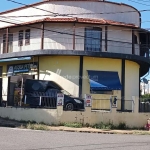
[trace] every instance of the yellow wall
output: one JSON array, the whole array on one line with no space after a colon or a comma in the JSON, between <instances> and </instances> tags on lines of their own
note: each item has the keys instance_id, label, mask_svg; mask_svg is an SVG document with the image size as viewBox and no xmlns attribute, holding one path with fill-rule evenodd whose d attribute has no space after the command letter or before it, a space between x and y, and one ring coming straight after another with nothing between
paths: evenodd
<instances>
[{"instance_id":1,"label":"yellow wall","mask_svg":"<svg viewBox=\"0 0 150 150\"><path fill-rule=\"evenodd\" d=\"M40 76L39 74L40 79L49 80L55 81L57 83L70 93L75 96L79 96L79 69L80 57L78 56L40 56L39 72ZM96 58L92 57L84 57L83 60L83 76L82 97L84 97L84 94L90 94L90 87L87 70L111 71L115 71L118 72L120 80L121 82L121 59ZM125 100L132 100L132 96L138 96L139 94L139 66L137 63L130 61L126 60L125 63ZM93 99L93 108L109 109L110 105L109 100L111 95L105 94L94 94L92 95ZM3 66L3 100L7 100L7 93L8 79L6 76L7 69L7 65L12 64L26 63L30 61L14 61L16 62L1 63L0 66ZM118 98L119 99L121 99L121 91L117 90L119 91L113 91L113 95L117 96ZM125 109L131 109L131 102L130 102L125 101ZM118 109L122 108L121 107L121 103L120 100L118 102ZM33 61L33 62L37 61L37 57L35 57Z\"/></svg>"},{"instance_id":2,"label":"yellow wall","mask_svg":"<svg viewBox=\"0 0 150 150\"><path fill-rule=\"evenodd\" d=\"M139 67L140 67L137 63L130 61L126 60L125 63L125 100L132 100L132 96L138 96L139 98ZM125 109L131 109L131 102L129 102L125 101Z\"/></svg>"},{"instance_id":3,"label":"yellow wall","mask_svg":"<svg viewBox=\"0 0 150 150\"><path fill-rule=\"evenodd\" d=\"M0 67L1 65L3 67L2 82L2 100L7 101L7 98L8 84L7 70L7 66L9 65L18 64L20 64L32 62L38 62L38 58L37 57L33 57L32 60L28 61L30 60L26 61L16 61L8 62L0 63ZM38 75L37 74L37 73L34 73L35 75L36 80Z\"/></svg>"},{"instance_id":4,"label":"yellow wall","mask_svg":"<svg viewBox=\"0 0 150 150\"><path fill-rule=\"evenodd\" d=\"M75 96L78 96L79 92L79 69L80 57L76 56L42 56L44 57L40 57L40 63L39 67L40 71L40 79L45 80L50 80L54 81L64 88L67 91L71 94Z\"/></svg>"},{"instance_id":5,"label":"yellow wall","mask_svg":"<svg viewBox=\"0 0 150 150\"><path fill-rule=\"evenodd\" d=\"M118 72L119 77L121 83L121 60L117 59L98 58L90 57L84 57L83 70L83 82L82 93L84 97L84 94L90 94L90 86L88 76L87 70L91 70L104 71L114 71ZM93 108L97 108L108 109L110 108L110 102L109 104L110 96L112 95L102 94L94 94L92 95L93 99L107 99L105 100L93 100ZM119 100L121 97L121 91L114 91L113 95L117 96ZM120 101L118 103L118 107L121 108Z\"/></svg>"}]
</instances>

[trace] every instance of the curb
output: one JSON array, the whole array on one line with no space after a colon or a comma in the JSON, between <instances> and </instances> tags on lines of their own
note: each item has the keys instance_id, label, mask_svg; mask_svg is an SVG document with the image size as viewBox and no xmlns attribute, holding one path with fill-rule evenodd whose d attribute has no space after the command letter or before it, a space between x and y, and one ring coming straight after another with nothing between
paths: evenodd
<instances>
[{"instance_id":1,"label":"curb","mask_svg":"<svg viewBox=\"0 0 150 150\"><path fill-rule=\"evenodd\" d=\"M58 131L73 132L89 133L109 134L129 134L127 135L132 134L146 135L150 135L150 131L140 130L111 130L103 129L87 128L75 128L63 126L47 126L48 130L51 131ZM0 127L18 128L19 129L22 127L20 126L25 124L26 123L21 123L13 121L7 121L4 119L0 118L1 119L0 122ZM27 128L22 128L25 129Z\"/></svg>"},{"instance_id":2,"label":"curb","mask_svg":"<svg viewBox=\"0 0 150 150\"><path fill-rule=\"evenodd\" d=\"M127 130L107 130L95 129L91 128L93 129L81 128L77 128L63 127L49 127L50 131L58 131L73 132L77 132L88 133L92 133L107 134L138 134L143 135L145 134L150 135L150 131L146 131L132 130L131 131Z\"/></svg>"}]
</instances>

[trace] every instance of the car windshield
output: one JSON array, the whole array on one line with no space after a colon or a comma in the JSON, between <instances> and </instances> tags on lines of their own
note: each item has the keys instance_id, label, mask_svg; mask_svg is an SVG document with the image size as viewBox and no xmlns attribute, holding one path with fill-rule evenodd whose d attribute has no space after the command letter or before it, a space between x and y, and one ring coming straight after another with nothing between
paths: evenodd
<instances>
[{"instance_id":1,"label":"car windshield","mask_svg":"<svg viewBox=\"0 0 150 150\"><path fill-rule=\"evenodd\" d=\"M68 95L71 96L71 94L65 90L61 90L61 91L64 95Z\"/></svg>"}]
</instances>

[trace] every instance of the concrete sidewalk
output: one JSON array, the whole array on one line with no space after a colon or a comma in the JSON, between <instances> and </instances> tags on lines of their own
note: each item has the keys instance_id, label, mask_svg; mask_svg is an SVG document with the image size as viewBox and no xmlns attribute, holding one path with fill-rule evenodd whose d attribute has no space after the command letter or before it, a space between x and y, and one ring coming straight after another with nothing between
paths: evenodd
<instances>
[{"instance_id":1,"label":"concrete sidewalk","mask_svg":"<svg viewBox=\"0 0 150 150\"><path fill-rule=\"evenodd\" d=\"M75 132L81 132L90 133L94 133L109 134L142 134L140 135L145 134L149 134L150 136L150 131L140 130L108 130L102 129L86 128L75 128L60 126L56 127L49 127L50 130L55 131L60 131Z\"/></svg>"},{"instance_id":2,"label":"concrete sidewalk","mask_svg":"<svg viewBox=\"0 0 150 150\"><path fill-rule=\"evenodd\" d=\"M61 126L47 126L48 130L53 131L59 131L74 132L78 132L93 133L109 134L139 134L143 135L148 134L150 135L150 131L140 130L111 130L99 129L89 128L91 127L86 128L82 127L84 128L76 128ZM20 128L23 126L24 126L28 123L25 123L13 120L10 120L6 118L7 119L3 118L0 118L0 127L5 127Z\"/></svg>"}]
</instances>

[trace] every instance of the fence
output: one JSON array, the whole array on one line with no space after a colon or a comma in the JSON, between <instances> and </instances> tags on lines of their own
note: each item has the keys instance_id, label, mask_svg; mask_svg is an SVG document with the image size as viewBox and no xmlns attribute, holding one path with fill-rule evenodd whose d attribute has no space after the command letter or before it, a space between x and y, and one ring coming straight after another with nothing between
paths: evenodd
<instances>
[{"instance_id":1,"label":"fence","mask_svg":"<svg viewBox=\"0 0 150 150\"><path fill-rule=\"evenodd\" d=\"M110 99L93 99L92 102L92 110L98 110L111 111L111 106ZM121 99L117 99L116 104L117 102L116 107L117 105L117 111L132 112L134 111L134 101L132 100L124 100L124 110L121 110Z\"/></svg>"},{"instance_id":2,"label":"fence","mask_svg":"<svg viewBox=\"0 0 150 150\"><path fill-rule=\"evenodd\" d=\"M40 107L45 108L56 109L57 105L56 107L57 99L56 98L48 96L38 96L34 97L36 96L32 97L34 96L29 96L25 95L24 102L25 106L27 104L31 106L29 107Z\"/></svg>"},{"instance_id":3,"label":"fence","mask_svg":"<svg viewBox=\"0 0 150 150\"><path fill-rule=\"evenodd\" d=\"M110 103L110 99L93 99L92 102L92 110L101 110L110 111L111 107Z\"/></svg>"},{"instance_id":4,"label":"fence","mask_svg":"<svg viewBox=\"0 0 150 150\"><path fill-rule=\"evenodd\" d=\"M139 112L150 112L150 99L140 99L139 106Z\"/></svg>"},{"instance_id":5,"label":"fence","mask_svg":"<svg viewBox=\"0 0 150 150\"><path fill-rule=\"evenodd\" d=\"M4 107L8 106L17 107L27 107L31 108L29 107L34 108L32 107L37 108L43 108L56 109L57 105L57 98L49 96L29 96L25 95L23 96L19 95L15 96L17 95L6 95L4 96L8 96L8 101L5 101L1 100L1 102L0 106Z\"/></svg>"},{"instance_id":6,"label":"fence","mask_svg":"<svg viewBox=\"0 0 150 150\"><path fill-rule=\"evenodd\" d=\"M56 109L57 107L57 98L51 95L45 96L44 94L43 96L39 95L26 95L19 97L17 97L13 95L9 95L8 102L4 102L3 101L2 106L8 106L21 107L38 108ZM92 99L92 105L91 109L93 110L106 111L111 111L111 107L112 105L110 101L110 99ZM116 103L117 111L126 112L133 112L134 110L134 101L132 100L124 100L124 110L121 109L121 99L117 99ZM149 106L150 108L150 103L147 103L141 106L141 112L149 112L150 110L148 107ZM80 107L78 108L77 106L77 110L80 109L81 111ZM142 107L146 107L146 109L144 108ZM85 101L84 102L85 104Z\"/></svg>"},{"instance_id":7,"label":"fence","mask_svg":"<svg viewBox=\"0 0 150 150\"><path fill-rule=\"evenodd\" d=\"M47 37L45 38L44 43L44 49L59 50L70 50L74 49L75 50L99 52L100 51L104 52L105 50L105 38L104 40L103 38L101 43L98 42L92 43L91 42L86 45L84 37L76 37L75 39L75 43L73 43L73 37L62 35L57 36L53 35L54 36ZM107 45L107 52L115 53L132 54L132 42L127 42L111 40L108 40ZM8 44L9 52L14 52L27 51L39 49L41 48L40 39L38 39L35 37L34 37L30 40L30 44L28 45L18 46L18 44L17 39L12 42ZM140 55L144 57L148 57L149 53L150 52L146 51L145 47L140 48L140 46L139 44L135 44L135 55ZM90 42L93 38L88 38ZM5 49L5 47L2 48ZM5 43L4 44L5 46Z\"/></svg>"}]
</instances>

